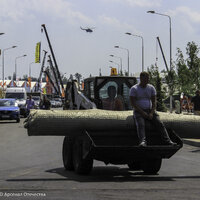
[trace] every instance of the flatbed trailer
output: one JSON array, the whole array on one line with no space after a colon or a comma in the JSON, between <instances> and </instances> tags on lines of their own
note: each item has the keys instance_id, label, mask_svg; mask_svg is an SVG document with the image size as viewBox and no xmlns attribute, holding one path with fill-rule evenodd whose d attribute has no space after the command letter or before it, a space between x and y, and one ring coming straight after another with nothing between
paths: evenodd
<instances>
[{"instance_id":1,"label":"flatbed trailer","mask_svg":"<svg viewBox=\"0 0 200 200\"><path fill-rule=\"evenodd\" d=\"M128 166L131 170L142 170L146 173L151 174L157 174L161 167L162 159L167 159L174 155L183 145L182 139L176 135L174 131L168 130L169 135L172 141L178 145L163 145L160 138L156 132L147 134L148 147L138 147L138 140L136 132L132 130L123 132L119 131L107 131L91 132L85 130L78 136L65 136L63 143L63 163L66 170L73 170L79 174L88 174L92 171L93 165L93 160L103 161L106 164L112 163L111 164L120 165L124 164Z\"/></svg>"},{"instance_id":2,"label":"flatbed trailer","mask_svg":"<svg viewBox=\"0 0 200 200\"><path fill-rule=\"evenodd\" d=\"M142 170L146 173L155 174L160 170L162 159L167 159L173 156L178 150L182 148L183 143L180 137L182 132L186 135L190 135L192 125L197 130L199 126L199 117L191 117L177 118L176 114L159 113L160 116L167 129L170 139L177 145L167 145L163 144L160 132L147 121L145 125L145 129L147 142L147 147L140 147L137 133L132 111L109 111L97 109L90 109L88 110L48 110L44 111L40 110L32 110L29 116L25 121L25 127L29 136L65 136L64 138L62 152L63 163L66 170L73 170L79 174L88 174L92 171L93 165L93 160L103 161L106 165L110 163L118 165L124 164L133 170ZM198 134L198 131L194 131L193 134ZM190 120L190 126L186 122Z\"/></svg>"}]
</instances>

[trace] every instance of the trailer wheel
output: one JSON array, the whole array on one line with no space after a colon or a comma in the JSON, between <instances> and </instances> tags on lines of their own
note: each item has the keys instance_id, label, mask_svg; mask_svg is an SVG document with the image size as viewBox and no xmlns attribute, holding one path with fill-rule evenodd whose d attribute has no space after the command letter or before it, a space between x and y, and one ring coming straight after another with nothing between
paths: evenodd
<instances>
[{"instance_id":1,"label":"trailer wheel","mask_svg":"<svg viewBox=\"0 0 200 200\"><path fill-rule=\"evenodd\" d=\"M66 170L74 170L73 160L72 155L73 157L73 140L69 137L65 136L63 143L62 155L63 159L63 164Z\"/></svg>"},{"instance_id":2,"label":"trailer wheel","mask_svg":"<svg viewBox=\"0 0 200 200\"><path fill-rule=\"evenodd\" d=\"M146 160L142 162L141 163L141 167L144 172L148 174L157 174L157 173L160 169L161 167L162 159L153 159L149 160Z\"/></svg>"},{"instance_id":3,"label":"trailer wheel","mask_svg":"<svg viewBox=\"0 0 200 200\"><path fill-rule=\"evenodd\" d=\"M129 163L128 162L128 166L130 170L141 170L141 163L139 162L134 161Z\"/></svg>"},{"instance_id":4,"label":"trailer wheel","mask_svg":"<svg viewBox=\"0 0 200 200\"><path fill-rule=\"evenodd\" d=\"M89 155L87 155L84 159L83 156L83 146L84 140L82 140L76 139L73 148L74 146L73 151L73 161L75 172L79 174L85 175L90 173L93 167L93 158Z\"/></svg>"}]
</instances>

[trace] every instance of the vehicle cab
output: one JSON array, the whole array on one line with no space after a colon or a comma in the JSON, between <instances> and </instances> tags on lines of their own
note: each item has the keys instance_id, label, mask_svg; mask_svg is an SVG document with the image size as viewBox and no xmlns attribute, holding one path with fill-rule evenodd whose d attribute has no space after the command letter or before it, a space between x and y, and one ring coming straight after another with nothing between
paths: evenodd
<instances>
[{"instance_id":1,"label":"vehicle cab","mask_svg":"<svg viewBox=\"0 0 200 200\"><path fill-rule=\"evenodd\" d=\"M118 96L123 99L124 105L124 110L130 110L132 109L130 104L129 97L129 91L131 87L137 83L137 81L135 77L117 76L100 76L98 77L91 77L84 80L84 87L83 92L86 97L96 104L97 108L102 109L104 109L102 104L103 100L108 98L108 92L107 94L108 88L109 86L113 86L115 87L117 92L116 96Z\"/></svg>"}]
</instances>

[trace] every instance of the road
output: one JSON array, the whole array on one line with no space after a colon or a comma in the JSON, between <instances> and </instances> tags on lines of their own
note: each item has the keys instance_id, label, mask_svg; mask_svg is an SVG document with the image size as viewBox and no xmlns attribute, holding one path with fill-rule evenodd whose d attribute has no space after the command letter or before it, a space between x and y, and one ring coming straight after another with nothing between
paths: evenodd
<instances>
[{"instance_id":1,"label":"road","mask_svg":"<svg viewBox=\"0 0 200 200\"><path fill-rule=\"evenodd\" d=\"M154 200L166 199L168 200L179 199L184 200L193 199L191 200L200 199L200 148L186 145L176 154L171 158L164 161L158 175L146 175L139 171L131 171L124 165L117 166L113 165L106 166L101 162L95 162L93 172L88 176L83 176L77 175L73 172L69 172L64 170L62 162L62 147L63 137L28 137L26 131L23 127L23 118L20 123L0 121L0 199L46 199L93 200L130 200L134 199L147 200L155 199Z\"/></svg>"}]
</instances>

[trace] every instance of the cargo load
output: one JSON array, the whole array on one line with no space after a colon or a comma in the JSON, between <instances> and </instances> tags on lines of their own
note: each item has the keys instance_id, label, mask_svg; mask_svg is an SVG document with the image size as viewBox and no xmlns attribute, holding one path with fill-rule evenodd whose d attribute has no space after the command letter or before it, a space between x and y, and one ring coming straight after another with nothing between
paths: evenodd
<instances>
[{"instance_id":1,"label":"cargo load","mask_svg":"<svg viewBox=\"0 0 200 200\"><path fill-rule=\"evenodd\" d=\"M133 117L133 111L112 111L96 109L90 109L88 110L31 110L29 117L25 121L25 127L28 131L28 135L33 136L46 136L65 136L69 135L78 134L83 130L92 131L110 131L108 130L117 131L136 130L136 128ZM200 128L200 116L171 114L162 112L158 112L158 113L166 128L174 130L180 137L190 138L194 138L198 137L199 132ZM149 129L153 129L153 127L148 123Z\"/></svg>"}]
</instances>

